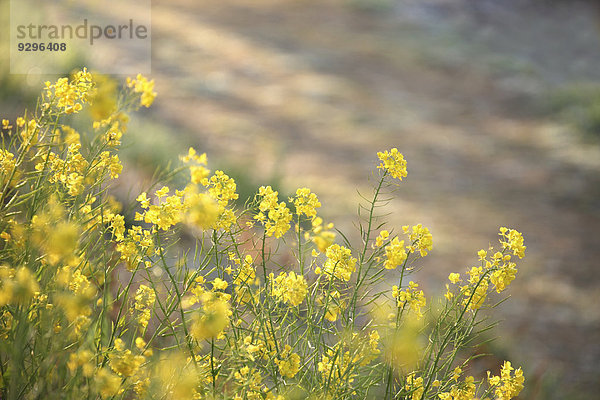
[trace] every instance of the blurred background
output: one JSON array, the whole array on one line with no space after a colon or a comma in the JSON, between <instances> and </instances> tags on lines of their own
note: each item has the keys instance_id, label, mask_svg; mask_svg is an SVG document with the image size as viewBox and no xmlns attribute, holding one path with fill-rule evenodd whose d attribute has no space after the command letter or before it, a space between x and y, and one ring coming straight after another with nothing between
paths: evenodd
<instances>
[{"instance_id":1,"label":"blurred background","mask_svg":"<svg viewBox=\"0 0 600 400\"><path fill-rule=\"evenodd\" d=\"M492 336L497 339L483 350L522 366L528 374L523 399L592 399L600 392L600 6L597 1L553 0L232 0L222 1L152 0L152 74L159 96L151 109L133 116L123 152L128 164L116 190L125 201L134 184L149 182L156 167L171 164L191 145L208 154L212 169L223 168L236 178L242 196L249 196L258 185L272 184L285 196L301 186L308 186L320 196L323 216L344 231L352 231L360 192L369 195L377 151L396 146L407 158L409 174L386 209L394 226L423 222L434 234L434 250L424 260L417 278L428 295L441 295L448 274L477 264L476 251L496 242L497 227L508 226L523 232L528 247L516 281L508 290L511 298L493 312L503 320ZM31 109L44 80L57 77L8 74L7 29L2 29L0 64L0 117L13 119L25 108ZM8 0L0 0L1 26L8 25ZM86 65L86 54L65 61L74 68ZM120 13L118 1L101 12ZM55 7L70 7L77 1L55 1Z\"/></svg>"}]
</instances>

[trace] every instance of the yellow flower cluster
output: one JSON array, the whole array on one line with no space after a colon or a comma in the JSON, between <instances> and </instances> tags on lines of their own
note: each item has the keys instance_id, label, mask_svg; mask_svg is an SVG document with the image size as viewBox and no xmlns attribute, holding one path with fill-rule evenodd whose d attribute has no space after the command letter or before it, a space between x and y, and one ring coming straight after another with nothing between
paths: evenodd
<instances>
[{"instance_id":1,"label":"yellow flower cluster","mask_svg":"<svg viewBox=\"0 0 600 400\"><path fill-rule=\"evenodd\" d=\"M509 400L516 397L520 393L524 386L524 377L521 368L515 370L509 361L505 361L501 369L501 376L492 376L488 370L488 381L491 386L495 387L495 395L497 400ZM514 370L514 375L512 372Z\"/></svg>"},{"instance_id":2,"label":"yellow flower cluster","mask_svg":"<svg viewBox=\"0 0 600 400\"><path fill-rule=\"evenodd\" d=\"M394 237L389 244L385 248L385 255L386 259L384 263L384 269L394 269L403 264L407 258L407 254L404 248L404 241L399 241L398 237Z\"/></svg>"},{"instance_id":3,"label":"yellow flower cluster","mask_svg":"<svg viewBox=\"0 0 600 400\"><path fill-rule=\"evenodd\" d=\"M377 155L381 162L377 168L382 169L387 173L389 173L392 177L397 179L402 180L402 178L407 176L406 162L402 154L396 148L392 148L388 153L387 149L385 152L378 152Z\"/></svg>"},{"instance_id":4,"label":"yellow flower cluster","mask_svg":"<svg viewBox=\"0 0 600 400\"><path fill-rule=\"evenodd\" d=\"M67 366L73 375L80 367L82 370L82 372L85 377L91 377L94 371L95 365L93 362L94 357L93 353L89 350L85 349L80 349L79 351L70 354L69 359Z\"/></svg>"},{"instance_id":5,"label":"yellow flower cluster","mask_svg":"<svg viewBox=\"0 0 600 400\"><path fill-rule=\"evenodd\" d=\"M270 186L263 186L259 188L259 195L261 199L258 207L259 211L257 215L254 218L264 224L265 228L265 234L270 237L273 236L280 239L290 228L290 223L292 219L292 215L284 202L278 202L278 192L273 190Z\"/></svg>"},{"instance_id":6,"label":"yellow flower cluster","mask_svg":"<svg viewBox=\"0 0 600 400\"><path fill-rule=\"evenodd\" d=\"M301 215L303 214L309 218L315 218L317 213L316 209L321 207L321 204L318 199L315 193L311 193L310 189L306 188L298 188L296 192L296 196L294 199L290 199L290 201L293 201L297 215Z\"/></svg>"},{"instance_id":7,"label":"yellow flower cluster","mask_svg":"<svg viewBox=\"0 0 600 400\"><path fill-rule=\"evenodd\" d=\"M356 270L356 265L357 259L351 256L351 250L337 244L333 244L326 249L326 255L327 259L322 268L316 268L315 273L319 274L323 273L329 276L331 276L344 281L349 281L352 273Z\"/></svg>"},{"instance_id":8,"label":"yellow flower cluster","mask_svg":"<svg viewBox=\"0 0 600 400\"><path fill-rule=\"evenodd\" d=\"M475 382L473 376L467 376L461 385L455 384L451 386L449 391L443 392L438 394L440 400L476 400L476 387ZM459 379L457 377L455 380Z\"/></svg>"},{"instance_id":9,"label":"yellow flower cluster","mask_svg":"<svg viewBox=\"0 0 600 400\"><path fill-rule=\"evenodd\" d=\"M481 308L487 297L489 284L489 280L483 275L484 271L482 267L473 267L467 271L467 275L469 275L468 285L461 287L461 292L464 298L463 304L468 305L469 309L474 310Z\"/></svg>"},{"instance_id":10,"label":"yellow flower cluster","mask_svg":"<svg viewBox=\"0 0 600 400\"><path fill-rule=\"evenodd\" d=\"M350 384L355 381L355 374L350 373L352 358L349 351L345 351L339 348L343 345L341 341L332 348L328 350L322 357L318 364L318 370L321 374L324 381L329 386L337 387L344 381Z\"/></svg>"},{"instance_id":11,"label":"yellow flower cluster","mask_svg":"<svg viewBox=\"0 0 600 400\"><path fill-rule=\"evenodd\" d=\"M213 292L206 291L201 294L200 299L202 305L201 308L195 311L192 324L190 328L190 333L193 338L199 341L206 339L211 339L220 337L230 324L230 317L232 313L229 302L222 297Z\"/></svg>"},{"instance_id":12,"label":"yellow flower cluster","mask_svg":"<svg viewBox=\"0 0 600 400\"><path fill-rule=\"evenodd\" d=\"M363 366L367 365L377 358L381 352L379 348L380 335L378 331L374 330L368 333L368 338L363 342L361 355L362 361L359 363Z\"/></svg>"},{"instance_id":13,"label":"yellow flower cluster","mask_svg":"<svg viewBox=\"0 0 600 400\"><path fill-rule=\"evenodd\" d=\"M236 223L236 217L232 209L228 207L229 203L239 197L236 191L236 184L233 178L231 178L222 171L217 170L213 176L210 179L204 178L201 183L206 187L208 187L208 192L213 199L218 203L219 207L217 221L213 228L218 229L230 230L232 225Z\"/></svg>"},{"instance_id":14,"label":"yellow flower cluster","mask_svg":"<svg viewBox=\"0 0 600 400\"><path fill-rule=\"evenodd\" d=\"M187 222L196 227L205 230L218 227L219 216L222 215L225 210L223 206L220 206L210 194L206 193L195 193L195 188L191 187L188 187L184 203L187 210Z\"/></svg>"},{"instance_id":15,"label":"yellow flower cluster","mask_svg":"<svg viewBox=\"0 0 600 400\"><path fill-rule=\"evenodd\" d=\"M115 214L110 218L114 236L117 242L116 249L120 253L122 261L126 262L127 269L131 271L135 270L142 261L142 256L146 255L150 255L155 251L155 247L152 232L134 224L127 232L127 237L125 233L124 219L120 214Z\"/></svg>"},{"instance_id":16,"label":"yellow flower cluster","mask_svg":"<svg viewBox=\"0 0 600 400\"><path fill-rule=\"evenodd\" d=\"M402 308L409 307L415 314L420 319L423 315L422 310L426 305L426 298L423 291L418 289L419 285L411 280L408 287L404 290L399 289L395 284L392 289L392 296L397 299L397 305Z\"/></svg>"},{"instance_id":17,"label":"yellow flower cluster","mask_svg":"<svg viewBox=\"0 0 600 400\"><path fill-rule=\"evenodd\" d=\"M298 275L293 271L288 274L284 272L278 275L277 278L273 279L273 274L270 275L272 282L272 295L276 298L295 307L301 304L306 296L308 288L307 282L302 275Z\"/></svg>"},{"instance_id":18,"label":"yellow flower cluster","mask_svg":"<svg viewBox=\"0 0 600 400\"><path fill-rule=\"evenodd\" d=\"M4 130L9 131L11 130L13 126L11 124L10 126L10 121L6 119L2 119L1 124L2 125L1 129ZM9 136L10 134L12 132L9 132Z\"/></svg>"},{"instance_id":19,"label":"yellow flower cluster","mask_svg":"<svg viewBox=\"0 0 600 400\"><path fill-rule=\"evenodd\" d=\"M29 301L39 289L39 284L37 279L33 273L26 267L21 267L15 271L14 269L6 266L0 266L0 307L9 304L27 304Z\"/></svg>"},{"instance_id":20,"label":"yellow flower cluster","mask_svg":"<svg viewBox=\"0 0 600 400\"><path fill-rule=\"evenodd\" d=\"M518 270L515 263L511 261L511 254L505 254L509 251L512 251L514 255L523 256L526 246L524 246L522 235L516 230L504 228L500 228L501 243L504 251L489 252L483 249L478 252L479 261L481 262L481 266L471 268L466 272L469 277L467 284L460 287L460 293L463 297L462 304L468 305L469 309L474 310L481 308L487 298L489 285L492 284L498 293L502 292L515 278ZM451 273L448 279L453 284L457 284L460 280L460 274L456 273ZM445 297L450 300L455 296L448 284L446 286L447 290Z\"/></svg>"},{"instance_id":21,"label":"yellow flower cluster","mask_svg":"<svg viewBox=\"0 0 600 400\"><path fill-rule=\"evenodd\" d=\"M106 399L115 396L121 392L121 383L122 379L105 368L101 368L96 372L94 377L95 385L97 391L103 399Z\"/></svg>"},{"instance_id":22,"label":"yellow flower cluster","mask_svg":"<svg viewBox=\"0 0 600 400\"><path fill-rule=\"evenodd\" d=\"M140 367L145 360L145 357L141 355L134 355L129 349L125 349L125 343L119 338L115 340L115 351L109 354L109 364L111 369L120 376L125 378L134 376L138 371Z\"/></svg>"},{"instance_id":23,"label":"yellow flower cluster","mask_svg":"<svg viewBox=\"0 0 600 400\"><path fill-rule=\"evenodd\" d=\"M156 296L155 291L151 288L145 285L140 285L136 292L135 299L134 308L139 314L137 319L140 326L144 329L146 328L150 319L153 308L156 300Z\"/></svg>"},{"instance_id":24,"label":"yellow flower cluster","mask_svg":"<svg viewBox=\"0 0 600 400\"><path fill-rule=\"evenodd\" d=\"M424 382L423 377L419 376L417 377L413 372L406 377L405 390L409 392L411 400L420 400L424 393Z\"/></svg>"},{"instance_id":25,"label":"yellow flower cluster","mask_svg":"<svg viewBox=\"0 0 600 400\"><path fill-rule=\"evenodd\" d=\"M34 166L37 172L49 171L48 179L50 183L61 183L67 189L67 193L72 196L76 196L82 193L85 188L84 184L92 184L107 177L111 179L117 179L123 168L118 155L112 155L107 151L102 152L96 161L91 165L83 156L80 152L81 145L78 140L77 137L73 136L64 159L54 152L48 152L41 161Z\"/></svg>"},{"instance_id":26,"label":"yellow flower cluster","mask_svg":"<svg viewBox=\"0 0 600 400\"><path fill-rule=\"evenodd\" d=\"M246 255L243 261L238 258L236 258L234 254L230 254L230 260L234 261L234 263L237 267L237 273L233 280L234 285L241 286L249 286L255 281L256 277L255 269L253 265L253 259L251 255Z\"/></svg>"},{"instance_id":27,"label":"yellow flower cluster","mask_svg":"<svg viewBox=\"0 0 600 400\"><path fill-rule=\"evenodd\" d=\"M524 241L523 237L521 233L513 229L509 229L505 227L501 227L499 235L502 237L500 241L504 249L508 249L513 252L513 254L523 259L526 246L524 246Z\"/></svg>"},{"instance_id":28,"label":"yellow flower cluster","mask_svg":"<svg viewBox=\"0 0 600 400\"><path fill-rule=\"evenodd\" d=\"M213 176L209 179L206 178L201 181L203 185L209 188L209 192L218 202L221 206L227 206L230 201L238 199L238 195L236 192L236 185L234 179L231 178L222 171L217 170Z\"/></svg>"},{"instance_id":29,"label":"yellow flower cluster","mask_svg":"<svg viewBox=\"0 0 600 400\"><path fill-rule=\"evenodd\" d=\"M59 202L55 196L51 196L44 208L38 211L38 213L32 217L31 222L30 240L44 253L44 260L52 265L56 265L60 262L69 265L76 265L79 261L76 256L77 246L80 233L80 228L76 222L66 220L66 210ZM15 226L12 232L21 236L20 228Z\"/></svg>"},{"instance_id":30,"label":"yellow flower cluster","mask_svg":"<svg viewBox=\"0 0 600 400\"><path fill-rule=\"evenodd\" d=\"M80 337L91 322L92 309L95 297L97 292L95 288L89 281L88 277L79 270L66 266L57 271L55 281L68 290L55 295L57 305L59 305L73 328L70 336Z\"/></svg>"},{"instance_id":31,"label":"yellow flower cluster","mask_svg":"<svg viewBox=\"0 0 600 400\"><path fill-rule=\"evenodd\" d=\"M109 128L105 134L105 138L106 144L110 147L116 147L121 145L121 139L125 130L125 127L121 125L120 121L116 120L111 123Z\"/></svg>"},{"instance_id":32,"label":"yellow flower cluster","mask_svg":"<svg viewBox=\"0 0 600 400\"><path fill-rule=\"evenodd\" d=\"M154 80L148 81L148 79L140 74L139 73L135 79L127 78L127 85L129 88L133 88L135 93L141 93L140 101L140 105L147 107L147 108L151 106L157 94L153 91L154 89Z\"/></svg>"},{"instance_id":33,"label":"yellow flower cluster","mask_svg":"<svg viewBox=\"0 0 600 400\"><path fill-rule=\"evenodd\" d=\"M386 230L382 230L378 236L377 237L375 243L375 247L379 247L383 246L384 242L389 238L389 232Z\"/></svg>"},{"instance_id":34,"label":"yellow flower cluster","mask_svg":"<svg viewBox=\"0 0 600 400\"><path fill-rule=\"evenodd\" d=\"M9 177L15 167L15 163L14 154L4 149L0 149L0 184L4 184L4 179Z\"/></svg>"},{"instance_id":35,"label":"yellow flower cluster","mask_svg":"<svg viewBox=\"0 0 600 400\"><path fill-rule=\"evenodd\" d=\"M299 372L300 368L300 358L298 354L291 352L291 347L287 344L284 349L281 353L279 357L274 360L279 369L279 373L283 376L288 378L292 378Z\"/></svg>"},{"instance_id":36,"label":"yellow flower cluster","mask_svg":"<svg viewBox=\"0 0 600 400\"><path fill-rule=\"evenodd\" d=\"M315 217L312 221L312 241L321 253L326 252L327 248L333 244L337 235L332 230L334 225L331 223L323 225L323 220L319 217ZM310 235L307 231L307 241Z\"/></svg>"},{"instance_id":37,"label":"yellow flower cluster","mask_svg":"<svg viewBox=\"0 0 600 400\"><path fill-rule=\"evenodd\" d=\"M207 164L207 157L205 153L198 155L194 148L190 147L188 150L188 155L180 157L183 162L188 163L193 163L198 165L192 165L188 168L190 168L191 181L194 184L199 184L205 181L208 177L210 173L210 170L206 168Z\"/></svg>"},{"instance_id":38,"label":"yellow flower cluster","mask_svg":"<svg viewBox=\"0 0 600 400\"><path fill-rule=\"evenodd\" d=\"M422 257L426 256L428 251L432 251L431 250L433 246L433 241L432 236L428 229L428 228L422 226L422 224L417 224L411 228L408 226L403 226L402 228L404 233L409 235L409 240L413 243L409 246L407 246L407 250L411 252L419 251Z\"/></svg>"},{"instance_id":39,"label":"yellow flower cluster","mask_svg":"<svg viewBox=\"0 0 600 400\"><path fill-rule=\"evenodd\" d=\"M155 196L159 199L159 205L149 205L145 191L136 200L141 203L143 208L148 208L141 214L136 214L136 220L144 219L144 222L154 224L157 228L165 231L182 220L182 213L184 210L184 205L183 201L184 191L176 191L175 195L167 196L171 190L166 186L164 186L155 192ZM148 207L143 206L148 203Z\"/></svg>"},{"instance_id":40,"label":"yellow flower cluster","mask_svg":"<svg viewBox=\"0 0 600 400\"><path fill-rule=\"evenodd\" d=\"M78 71L70 80L67 78L60 78L53 84L48 81L45 84L45 94L46 96L44 106L47 108L54 104L61 112L68 114L77 113L82 109L82 105L88 102L94 93L94 85L92 76L85 68L81 71Z\"/></svg>"},{"instance_id":41,"label":"yellow flower cluster","mask_svg":"<svg viewBox=\"0 0 600 400\"><path fill-rule=\"evenodd\" d=\"M36 171L42 171L47 168L52 172L48 177L49 183L54 183L61 182L67 189L69 195L74 196L82 193L84 189L84 174L89 164L87 160L81 155L80 150L81 145L76 143L69 145L65 161L53 152L49 152L44 160L35 165Z\"/></svg>"}]
</instances>

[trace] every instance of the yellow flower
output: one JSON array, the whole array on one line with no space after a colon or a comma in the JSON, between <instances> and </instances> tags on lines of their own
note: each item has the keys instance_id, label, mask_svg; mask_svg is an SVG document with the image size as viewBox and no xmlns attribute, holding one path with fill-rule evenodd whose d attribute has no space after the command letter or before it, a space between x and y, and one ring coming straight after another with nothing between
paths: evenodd
<instances>
[{"instance_id":1,"label":"yellow flower","mask_svg":"<svg viewBox=\"0 0 600 400\"><path fill-rule=\"evenodd\" d=\"M361 359L360 365L364 366L367 365L377 358L381 352L378 347L380 338L379 332L375 330L369 332L367 340L363 341L361 344L361 349L360 354L357 358Z\"/></svg>"},{"instance_id":2,"label":"yellow flower","mask_svg":"<svg viewBox=\"0 0 600 400\"><path fill-rule=\"evenodd\" d=\"M381 247L386 240L387 240L389 236L389 232L386 230L382 230L376 239L375 246L377 247Z\"/></svg>"},{"instance_id":3,"label":"yellow flower","mask_svg":"<svg viewBox=\"0 0 600 400\"><path fill-rule=\"evenodd\" d=\"M418 290L419 285L411 280L407 289L405 290L400 290L395 284L392 289L392 296L397 299L397 303L399 307L410 307L415 313L418 318L421 318L423 315L421 309L426 306L426 299L422 290Z\"/></svg>"},{"instance_id":4,"label":"yellow flower","mask_svg":"<svg viewBox=\"0 0 600 400\"><path fill-rule=\"evenodd\" d=\"M68 78L60 78L53 84L46 82L45 101L50 101L62 112L67 114L76 113L82 109L82 104L88 102L94 93L94 85L92 75L84 68L84 70L76 72L70 81Z\"/></svg>"},{"instance_id":5,"label":"yellow flower","mask_svg":"<svg viewBox=\"0 0 600 400\"><path fill-rule=\"evenodd\" d=\"M113 216L111 223L111 227L116 240L121 242L124 238L125 230L125 226L124 217L121 215L117 214Z\"/></svg>"},{"instance_id":6,"label":"yellow flower","mask_svg":"<svg viewBox=\"0 0 600 400\"><path fill-rule=\"evenodd\" d=\"M338 315L344 310L346 306L346 302L342 299L340 299L340 291L335 290L328 293L326 298L321 297L317 298L317 303L322 306L326 306L324 318L334 323L338 319Z\"/></svg>"},{"instance_id":7,"label":"yellow flower","mask_svg":"<svg viewBox=\"0 0 600 400\"><path fill-rule=\"evenodd\" d=\"M455 284L459 282L460 280L460 274L458 273L450 273L450 274L448 278L451 283Z\"/></svg>"},{"instance_id":8,"label":"yellow flower","mask_svg":"<svg viewBox=\"0 0 600 400\"><path fill-rule=\"evenodd\" d=\"M383 169L390 174L393 178L397 178L401 181L403 177L407 177L406 162L402 154L398 152L397 148L393 148L389 151L381 152L377 152L378 158L382 161L377 168L379 169Z\"/></svg>"},{"instance_id":9,"label":"yellow flower","mask_svg":"<svg viewBox=\"0 0 600 400\"><path fill-rule=\"evenodd\" d=\"M300 359L299 355L295 353L291 353L291 347L287 344L279 357L275 359L275 363L278 365L279 371L281 375L288 378L292 378L299 372L300 366Z\"/></svg>"},{"instance_id":10,"label":"yellow flower","mask_svg":"<svg viewBox=\"0 0 600 400\"><path fill-rule=\"evenodd\" d=\"M238 286L246 286L250 285L254 282L256 277L255 272L253 265L253 260L250 255L246 255L243 262L238 259L234 259L236 263L239 267L237 274L233 279L233 283Z\"/></svg>"},{"instance_id":11,"label":"yellow flower","mask_svg":"<svg viewBox=\"0 0 600 400\"><path fill-rule=\"evenodd\" d=\"M115 352L109 355L109 364L112 370L119 375L123 377L130 377L136 374L142 364L145 360L145 357L140 355L135 355L129 350Z\"/></svg>"},{"instance_id":12,"label":"yellow flower","mask_svg":"<svg viewBox=\"0 0 600 400\"><path fill-rule=\"evenodd\" d=\"M326 253L327 259L323 266L322 271L323 272L338 279L349 281L352 273L355 271L357 259L351 256L351 250L337 244L333 244L327 248Z\"/></svg>"},{"instance_id":13,"label":"yellow flower","mask_svg":"<svg viewBox=\"0 0 600 400\"><path fill-rule=\"evenodd\" d=\"M8 178L15 166L14 154L4 149L0 149L0 177L3 173L4 176L1 178Z\"/></svg>"},{"instance_id":14,"label":"yellow flower","mask_svg":"<svg viewBox=\"0 0 600 400\"><path fill-rule=\"evenodd\" d=\"M146 192L143 192L137 197L136 201L140 202L141 207L145 209L146 209L149 207L150 203L150 199L148 199Z\"/></svg>"},{"instance_id":15,"label":"yellow flower","mask_svg":"<svg viewBox=\"0 0 600 400\"><path fill-rule=\"evenodd\" d=\"M521 368L515 370L509 361L505 361L501 369L501 376L491 376L488 370L488 381L490 385L496 387L495 391L496 399L499 400L509 400L515 397L520 393L524 386L524 377ZM514 374L511 373L514 370Z\"/></svg>"},{"instance_id":16,"label":"yellow flower","mask_svg":"<svg viewBox=\"0 0 600 400\"><path fill-rule=\"evenodd\" d=\"M526 246L524 246L524 241L523 237L521 233L513 229L509 229L501 226L499 236L501 237L500 241L502 244L504 249L508 249L513 252L513 254L519 257L523 259Z\"/></svg>"},{"instance_id":17,"label":"yellow flower","mask_svg":"<svg viewBox=\"0 0 600 400\"><path fill-rule=\"evenodd\" d=\"M403 264L407 257L406 252L404 248L404 241L399 241L398 237L394 237L388 246L385 247L385 252L386 260L384 263L384 267L387 269L394 269L398 266Z\"/></svg>"},{"instance_id":18,"label":"yellow flower","mask_svg":"<svg viewBox=\"0 0 600 400\"><path fill-rule=\"evenodd\" d=\"M420 400L424 392L424 388L423 385L424 381L422 377L416 377L414 373L412 373L407 376L405 386L405 390L412 392L411 400Z\"/></svg>"},{"instance_id":19,"label":"yellow flower","mask_svg":"<svg viewBox=\"0 0 600 400\"><path fill-rule=\"evenodd\" d=\"M322 206L318 199L315 193L311 193L310 189L306 188L299 188L296 192L296 196L293 200L294 205L296 210L296 214L300 215L303 214L310 218L316 217L316 209Z\"/></svg>"},{"instance_id":20,"label":"yellow flower","mask_svg":"<svg viewBox=\"0 0 600 400\"><path fill-rule=\"evenodd\" d=\"M216 228L219 219L219 215L223 212L223 208L209 195L205 193L195 193L191 192L186 195L185 202L185 207L187 210L187 219L190 224L201 229L206 230L210 228Z\"/></svg>"},{"instance_id":21,"label":"yellow flower","mask_svg":"<svg viewBox=\"0 0 600 400\"><path fill-rule=\"evenodd\" d=\"M308 287L306 281L303 276L294 274L296 272L290 272L289 275L284 272L274 279L273 286L273 296L281 299L284 303L288 303L293 306L297 306L301 304L306 296Z\"/></svg>"},{"instance_id":22,"label":"yellow flower","mask_svg":"<svg viewBox=\"0 0 600 400\"><path fill-rule=\"evenodd\" d=\"M213 176L209 179L204 179L202 183L205 186L209 188L210 195L217 200L220 205L227 206L229 201L238 199L238 195L236 192L236 184L233 178L231 178L222 171L217 170Z\"/></svg>"},{"instance_id":23,"label":"yellow flower","mask_svg":"<svg viewBox=\"0 0 600 400\"><path fill-rule=\"evenodd\" d=\"M0 266L0 306L3 306L7 304L27 304L33 297L35 293L39 291L39 284L37 279L30 269L25 267L22 267L15 271L11 268L4 266Z\"/></svg>"},{"instance_id":24,"label":"yellow flower","mask_svg":"<svg viewBox=\"0 0 600 400\"><path fill-rule=\"evenodd\" d=\"M203 292L201 296L202 307L194 314L192 324L190 328L190 333L193 338L199 341L205 339L218 338L230 324L230 317L231 313L230 305L227 301L211 292Z\"/></svg>"},{"instance_id":25,"label":"yellow flower","mask_svg":"<svg viewBox=\"0 0 600 400\"><path fill-rule=\"evenodd\" d=\"M456 381L459 379L462 373L462 369L458 366L454 369L452 379Z\"/></svg>"},{"instance_id":26,"label":"yellow flower","mask_svg":"<svg viewBox=\"0 0 600 400\"><path fill-rule=\"evenodd\" d=\"M120 393L121 381L120 377L112 373L105 368L101 368L103 369L98 370L94 377L95 385L98 392L103 399L105 399L116 395Z\"/></svg>"},{"instance_id":27,"label":"yellow flower","mask_svg":"<svg viewBox=\"0 0 600 400\"><path fill-rule=\"evenodd\" d=\"M213 285L213 290L224 290L228 287L228 283L219 278L215 278L212 283Z\"/></svg>"},{"instance_id":28,"label":"yellow flower","mask_svg":"<svg viewBox=\"0 0 600 400\"><path fill-rule=\"evenodd\" d=\"M151 315L151 311L155 303L156 295L153 289L145 285L141 285L136 292L135 298L134 309L140 313L138 317L138 322L142 328L146 328L150 319Z\"/></svg>"},{"instance_id":29,"label":"yellow flower","mask_svg":"<svg viewBox=\"0 0 600 400\"><path fill-rule=\"evenodd\" d=\"M154 87L154 80L148 81L148 79L140 74L139 73L135 79L127 78L127 83L128 87L133 88L135 93L141 93L140 101L140 105L147 107L150 107L154 100L157 94L153 91Z\"/></svg>"},{"instance_id":30,"label":"yellow flower","mask_svg":"<svg viewBox=\"0 0 600 400\"><path fill-rule=\"evenodd\" d=\"M489 285L487 279L484 279L476 286L474 290L467 286L463 287L462 291L465 298L463 302L466 305L468 302L469 309L474 310L481 308L484 303L487 296L487 290Z\"/></svg>"},{"instance_id":31,"label":"yellow flower","mask_svg":"<svg viewBox=\"0 0 600 400\"><path fill-rule=\"evenodd\" d=\"M190 166L191 183L198 184L200 183L206 179L210 173L210 170L206 168L203 166Z\"/></svg>"},{"instance_id":32,"label":"yellow flower","mask_svg":"<svg viewBox=\"0 0 600 400\"><path fill-rule=\"evenodd\" d=\"M422 226L422 224L417 224L410 230L408 226L403 226L403 231L409 235L409 238L412 244L406 248L412 252L419 251L421 256L423 257L427 255L427 252L431 250L433 246L433 241L432 236L428 229L428 228Z\"/></svg>"},{"instance_id":33,"label":"yellow flower","mask_svg":"<svg viewBox=\"0 0 600 400\"><path fill-rule=\"evenodd\" d=\"M253 218L264 223L265 229L265 233L268 237L273 236L280 239L290 228L290 222L292 218L292 215L284 202L278 203L278 191L273 191L270 186L264 186L259 189L259 196L262 196L259 207L260 212Z\"/></svg>"},{"instance_id":34,"label":"yellow flower","mask_svg":"<svg viewBox=\"0 0 600 400\"><path fill-rule=\"evenodd\" d=\"M163 187L155 192L155 195L159 198L165 197L169 192L170 191L169 187L165 186L163 186Z\"/></svg>"},{"instance_id":35,"label":"yellow flower","mask_svg":"<svg viewBox=\"0 0 600 400\"><path fill-rule=\"evenodd\" d=\"M312 228L313 232L312 241L317 247L320 252L325 252L329 246L330 246L334 243L336 236L335 232L332 232L333 226L332 222L324 226L322 218L317 217L312 220Z\"/></svg>"},{"instance_id":36,"label":"yellow flower","mask_svg":"<svg viewBox=\"0 0 600 400\"><path fill-rule=\"evenodd\" d=\"M511 262L505 263L496 270L491 273L490 279L491 283L496 287L496 291L499 293L505 289L515 278L517 271L516 264Z\"/></svg>"}]
</instances>

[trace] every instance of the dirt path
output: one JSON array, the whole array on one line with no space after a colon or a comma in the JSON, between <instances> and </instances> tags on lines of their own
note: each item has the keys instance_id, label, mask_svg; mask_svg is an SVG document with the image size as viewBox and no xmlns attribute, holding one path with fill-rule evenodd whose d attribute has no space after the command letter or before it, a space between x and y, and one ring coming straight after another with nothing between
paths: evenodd
<instances>
[{"instance_id":1,"label":"dirt path","mask_svg":"<svg viewBox=\"0 0 600 400\"><path fill-rule=\"evenodd\" d=\"M473 61L439 67L431 56L436 50L422 49L422 28L413 24L396 22L384 13L361 11L342 2L255 1L199 2L188 0L154 0L153 5L153 74L159 94L155 110L162 120L194 135L180 138L208 152L210 158L244 167L261 181L280 176L286 189L308 185L321 196L325 214L348 229L358 200L355 189L369 193L367 178L372 170L376 151L397 146L409 161L409 174L390 206L396 226L420 221L432 229L436 249L425 261L419 278L431 294L440 290L449 272L469 267L476 260L475 252L494 241L498 226L512 226L523 232L529 247L510 301L500 308L505 321L500 342L517 350L511 356L516 363L525 363L537 374L559 375L557 387L592 394L600 390L598 361L600 357L600 240L600 153L597 147L582 145L565 126L528 116L518 109L523 87L509 85Z\"/></svg>"}]
</instances>

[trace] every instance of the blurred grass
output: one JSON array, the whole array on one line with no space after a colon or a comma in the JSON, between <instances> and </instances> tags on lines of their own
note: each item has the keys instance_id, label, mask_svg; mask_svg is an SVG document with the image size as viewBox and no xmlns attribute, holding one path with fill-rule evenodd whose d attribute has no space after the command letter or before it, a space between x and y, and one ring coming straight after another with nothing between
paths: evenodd
<instances>
[{"instance_id":1,"label":"blurred grass","mask_svg":"<svg viewBox=\"0 0 600 400\"><path fill-rule=\"evenodd\" d=\"M596 83L582 83L584 82L566 85L550 91L541 101L541 111L548 116L568 123L574 125L586 138L600 143L600 86Z\"/></svg>"}]
</instances>

